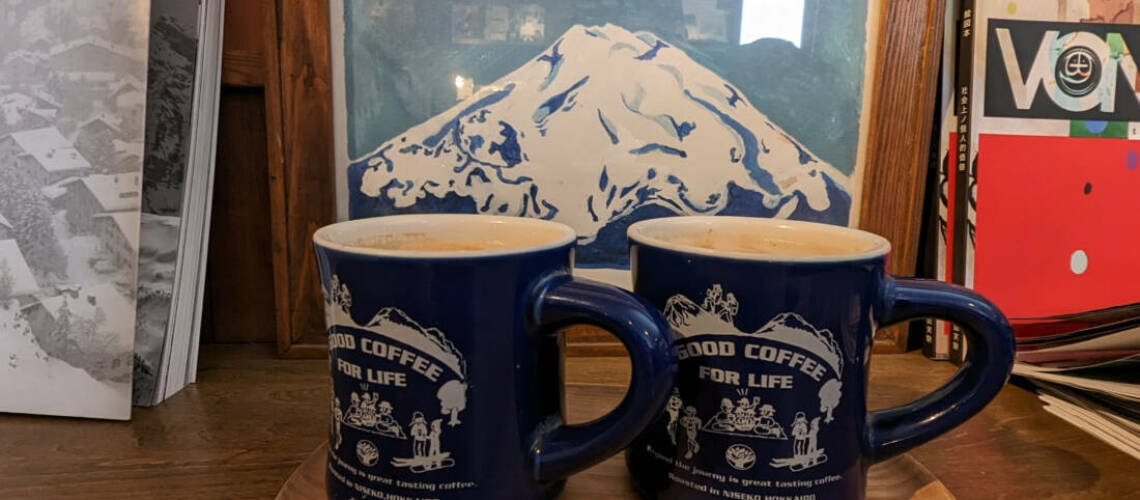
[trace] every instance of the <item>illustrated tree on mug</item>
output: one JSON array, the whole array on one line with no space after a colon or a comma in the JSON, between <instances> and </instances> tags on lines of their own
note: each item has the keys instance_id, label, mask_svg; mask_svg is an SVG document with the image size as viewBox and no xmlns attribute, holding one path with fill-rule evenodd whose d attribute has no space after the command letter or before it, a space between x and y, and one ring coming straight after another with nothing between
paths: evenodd
<instances>
[{"instance_id":1,"label":"illustrated tree on mug","mask_svg":"<svg viewBox=\"0 0 1140 500\"><path fill-rule=\"evenodd\" d=\"M441 412L450 415L450 419L448 425L453 427L461 423L458 417L459 413L465 409L466 405L466 393L467 385L459 380L451 380L441 386L437 393L439 399L441 404Z\"/></svg>"},{"instance_id":2,"label":"illustrated tree on mug","mask_svg":"<svg viewBox=\"0 0 1140 500\"><path fill-rule=\"evenodd\" d=\"M822 385L819 391L820 405L820 412L826 412L825 424L833 421L832 411L838 406L841 396L841 382L837 379L830 379Z\"/></svg>"}]
</instances>

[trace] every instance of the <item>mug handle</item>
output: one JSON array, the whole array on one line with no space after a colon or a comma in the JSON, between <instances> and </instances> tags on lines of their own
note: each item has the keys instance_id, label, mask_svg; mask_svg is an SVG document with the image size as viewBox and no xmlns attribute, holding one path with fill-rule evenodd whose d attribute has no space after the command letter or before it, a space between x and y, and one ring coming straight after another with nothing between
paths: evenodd
<instances>
[{"instance_id":1,"label":"mug handle","mask_svg":"<svg viewBox=\"0 0 1140 500\"><path fill-rule=\"evenodd\" d=\"M579 425L565 425L560 415L554 415L536 429L531 452L535 480L542 482L559 480L599 462L621 451L651 422L663 406L672 386L678 368L669 328L655 308L642 298L613 286L560 274L540 286L532 304L531 330L544 335L556 335L559 328L573 324L591 324L608 330L623 343L630 356L632 368L630 385L622 401L612 412L592 422Z\"/></svg>"},{"instance_id":2,"label":"mug handle","mask_svg":"<svg viewBox=\"0 0 1140 500\"><path fill-rule=\"evenodd\" d=\"M932 393L908 404L892 408L870 412L867 430L871 462L878 462L904 452L952 429L978 412L996 396L1008 379L1011 372L1015 349L1013 332L1005 317L995 305L980 295L964 287L933 280L888 278L885 285L882 326L917 318L930 317L951 321L964 329L968 343L967 356L955 375L946 383Z\"/></svg>"}]
</instances>

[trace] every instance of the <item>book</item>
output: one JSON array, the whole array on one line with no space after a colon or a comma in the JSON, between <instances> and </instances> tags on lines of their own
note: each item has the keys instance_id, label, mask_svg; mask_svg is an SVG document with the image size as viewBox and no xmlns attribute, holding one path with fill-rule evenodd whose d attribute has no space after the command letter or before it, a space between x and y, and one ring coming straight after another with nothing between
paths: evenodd
<instances>
[{"instance_id":1,"label":"book","mask_svg":"<svg viewBox=\"0 0 1140 500\"><path fill-rule=\"evenodd\" d=\"M1017 362L1032 365L1034 369L1045 371L1066 371L1133 364L1140 356L1140 316L1121 321L1109 323L1050 337L1040 337L1017 344Z\"/></svg>"},{"instance_id":2,"label":"book","mask_svg":"<svg viewBox=\"0 0 1140 500\"><path fill-rule=\"evenodd\" d=\"M1044 404L1044 409L1095 437L1128 454L1140 460L1140 402L1123 400L1090 391L1075 390L1071 388L1046 382L1034 381L1039 389L1039 397Z\"/></svg>"},{"instance_id":3,"label":"book","mask_svg":"<svg viewBox=\"0 0 1140 500\"><path fill-rule=\"evenodd\" d=\"M1018 336L1057 334L1078 326L1057 318L1111 311L1140 301L1140 283L1117 278L1140 273L1140 262L1133 258L1134 232L1129 230L1129 217L1140 205L1140 199L1132 195L1140 185L1140 172L1136 172L1140 142L1140 108L1131 46L1140 45L1140 16L1130 1L1122 10L1116 3L1097 0L1061 0L1033 3L977 0L972 7L964 2L959 23L958 150L948 204L949 281L970 287L995 302L1009 318ZM964 353L965 346L951 337L951 350Z\"/></svg>"},{"instance_id":4,"label":"book","mask_svg":"<svg viewBox=\"0 0 1140 500\"><path fill-rule=\"evenodd\" d=\"M955 109L953 130L951 134L953 166L948 169L950 187L948 213L949 227L953 228L947 241L947 247L950 260L946 274L950 282L966 286L972 286L970 243L974 235L974 205L971 194L975 184L973 173L976 166L975 152L971 140L974 92L973 70L975 57L974 50L976 37L975 10L976 0L959 0L959 13L955 31L957 48L955 66ZM949 325L948 359L958 365L964 361L966 352L965 337L959 325Z\"/></svg>"},{"instance_id":5,"label":"book","mask_svg":"<svg viewBox=\"0 0 1140 500\"><path fill-rule=\"evenodd\" d=\"M1099 439L1135 457L1140 459L1140 377L1135 376L1140 365L1140 343L1136 342L1136 334L1135 330L1123 333L1117 340L1125 342L1132 347L1115 351L1081 347L1070 350L1045 349L1028 353L1019 352L1013 373L1031 381L1046 410Z\"/></svg>"},{"instance_id":6,"label":"book","mask_svg":"<svg viewBox=\"0 0 1140 500\"><path fill-rule=\"evenodd\" d=\"M1047 337L1039 337L1026 341L1017 343L1019 352L1060 351L1075 351L1103 349L1117 349L1128 348L1134 345L1140 346L1140 324L1140 317L1134 317L1122 321L1097 325L1092 327Z\"/></svg>"},{"instance_id":7,"label":"book","mask_svg":"<svg viewBox=\"0 0 1140 500\"><path fill-rule=\"evenodd\" d=\"M958 108L959 42L958 29L961 5L961 0L948 0L944 14L943 50L940 71L938 137L938 169L935 173L937 177L937 187L931 200L931 219L925 230L933 234L932 243L927 251L934 254L934 269L931 277L943 281L951 281L953 254L951 246L955 236L955 176L958 151ZM930 359L945 360L950 357L950 341L953 325L944 320L927 320L923 352Z\"/></svg>"},{"instance_id":8,"label":"book","mask_svg":"<svg viewBox=\"0 0 1140 500\"><path fill-rule=\"evenodd\" d=\"M0 8L0 120L0 411L123 420L130 417L136 294L136 261L138 249L147 65L149 2L144 0L59 0L48 2L5 0Z\"/></svg>"},{"instance_id":9,"label":"book","mask_svg":"<svg viewBox=\"0 0 1140 500\"><path fill-rule=\"evenodd\" d=\"M195 379L209 223L220 76L223 0L187 2L180 0L153 0L150 31L145 160L143 177L136 343L134 362L134 404L144 406L156 405Z\"/></svg>"},{"instance_id":10,"label":"book","mask_svg":"<svg viewBox=\"0 0 1140 500\"><path fill-rule=\"evenodd\" d=\"M916 278L937 279L940 266L938 261L940 240L944 237L944 225L939 214L940 204L940 172L948 165L948 157L941 144L943 114L946 104L944 89L942 84L936 90L936 99L941 105L932 119L932 127L927 170L926 185L924 191L920 235L917 252L918 253ZM939 321L932 318L928 318L922 321L914 321L909 324L907 349L920 348L924 356L933 359L938 359L936 355L936 335L939 335ZM943 74L940 69L939 80L943 81Z\"/></svg>"},{"instance_id":11,"label":"book","mask_svg":"<svg viewBox=\"0 0 1140 500\"><path fill-rule=\"evenodd\" d=\"M1018 358L1020 362L1026 363L1045 370L1058 372L1094 368L1114 367L1128 365L1136 365L1140 357L1140 349L1134 348L1105 350L1053 351L1041 351L1029 353L1019 353Z\"/></svg>"},{"instance_id":12,"label":"book","mask_svg":"<svg viewBox=\"0 0 1140 500\"><path fill-rule=\"evenodd\" d=\"M1127 304L1098 310L1042 317L1016 318L1011 321L1018 344L1026 346L1041 342L1048 342L1070 335L1080 335L1081 331L1123 321L1133 318L1140 317L1140 304Z\"/></svg>"}]
</instances>

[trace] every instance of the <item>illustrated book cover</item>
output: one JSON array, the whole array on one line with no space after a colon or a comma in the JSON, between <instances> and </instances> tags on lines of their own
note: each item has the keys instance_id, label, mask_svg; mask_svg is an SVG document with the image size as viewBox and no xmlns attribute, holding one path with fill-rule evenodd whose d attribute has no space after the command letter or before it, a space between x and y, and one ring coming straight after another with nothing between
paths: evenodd
<instances>
[{"instance_id":1,"label":"illustrated book cover","mask_svg":"<svg viewBox=\"0 0 1140 500\"><path fill-rule=\"evenodd\" d=\"M1131 1L1099 0L1066 0L1043 2L976 0L967 24L967 7L960 13L959 40L966 29L972 32L968 55L959 50L959 63L966 58L968 73L957 81L956 106L968 116L957 120L967 135L955 138L950 174L947 255L948 280L970 287L994 301L1010 319L1020 339L1048 332L1064 333L1048 326L1068 324L1063 318L1094 315L1140 302L1140 284L1124 278L1140 273L1140 261L1134 258L1138 220L1132 216L1140 201L1134 194L1140 186L1140 85L1132 48L1140 45L1140 14Z\"/></svg>"}]
</instances>

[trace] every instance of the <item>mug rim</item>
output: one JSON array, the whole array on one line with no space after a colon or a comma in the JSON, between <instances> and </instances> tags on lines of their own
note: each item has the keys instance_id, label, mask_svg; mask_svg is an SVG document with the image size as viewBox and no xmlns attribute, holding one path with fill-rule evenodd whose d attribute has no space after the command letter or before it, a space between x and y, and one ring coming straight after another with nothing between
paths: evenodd
<instances>
[{"instance_id":1,"label":"mug rim","mask_svg":"<svg viewBox=\"0 0 1140 500\"><path fill-rule=\"evenodd\" d=\"M321 227L313 235L312 240L314 244L320 247L350 254L376 257L435 260L442 259L476 259L480 258L530 254L571 245L576 242L577 235L575 230L564 224L546 220L522 217L470 214L401 214L355 219L338 222ZM464 250L432 251L387 249L347 244L336 241L331 237L336 233L349 230L359 230L363 227L373 227L394 224L448 224L459 225L473 222L537 227L551 229L561 234L558 238L534 244L483 250Z\"/></svg>"},{"instance_id":2,"label":"mug rim","mask_svg":"<svg viewBox=\"0 0 1140 500\"><path fill-rule=\"evenodd\" d=\"M868 260L886 256L891 250L891 242L880 235L858 229L815 222L740 216L677 216L642 220L629 226L627 233L629 242L679 253L742 260L779 263L838 263ZM863 240L870 245L867 250L833 254L814 255L800 254L777 254L713 249L670 241L647 234L647 230L660 226L722 226L731 224L751 226L758 229L806 230L819 233L830 233Z\"/></svg>"}]
</instances>

